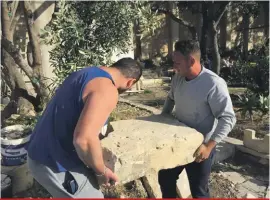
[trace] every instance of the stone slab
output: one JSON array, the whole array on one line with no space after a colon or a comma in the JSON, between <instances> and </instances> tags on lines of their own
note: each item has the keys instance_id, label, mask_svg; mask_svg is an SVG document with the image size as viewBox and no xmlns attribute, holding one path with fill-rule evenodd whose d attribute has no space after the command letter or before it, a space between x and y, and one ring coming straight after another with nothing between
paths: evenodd
<instances>
[{"instance_id":1,"label":"stone slab","mask_svg":"<svg viewBox=\"0 0 270 200\"><path fill-rule=\"evenodd\" d=\"M125 120L113 122L111 123L113 130L108 136L101 141L103 149L103 153L105 164L117 174L121 182L124 183L137 179L146 175L150 170L158 171L162 169L172 168L180 165L184 165L194 161L193 154L203 141L203 135L195 130L186 126L171 116L157 115L153 115L148 117L139 118L135 120Z\"/></svg>"},{"instance_id":2,"label":"stone slab","mask_svg":"<svg viewBox=\"0 0 270 200\"><path fill-rule=\"evenodd\" d=\"M241 151L241 152L250 154L256 157L258 157L262 159L265 159L269 161L269 154L264 154L251 149L244 146L236 146L236 149Z\"/></svg>"},{"instance_id":3,"label":"stone slab","mask_svg":"<svg viewBox=\"0 0 270 200\"><path fill-rule=\"evenodd\" d=\"M224 142L231 144L233 144L235 146L235 150L238 150L244 153L246 153L261 159L262 164L269 164L269 154L261 153L249 148L245 147L243 141L242 141L234 138L228 137L224 139Z\"/></svg>"},{"instance_id":4,"label":"stone slab","mask_svg":"<svg viewBox=\"0 0 270 200\"><path fill-rule=\"evenodd\" d=\"M223 172L222 175L227 179L233 183L234 185L244 183L246 181L245 177L240 174L240 173L232 171L228 172Z\"/></svg>"},{"instance_id":5,"label":"stone slab","mask_svg":"<svg viewBox=\"0 0 270 200\"><path fill-rule=\"evenodd\" d=\"M251 179L241 184L241 188L242 187L248 190L249 192L250 193L254 195L259 198L263 198L265 196L265 192L267 188L267 185L265 185L265 182L254 179Z\"/></svg>"}]
</instances>

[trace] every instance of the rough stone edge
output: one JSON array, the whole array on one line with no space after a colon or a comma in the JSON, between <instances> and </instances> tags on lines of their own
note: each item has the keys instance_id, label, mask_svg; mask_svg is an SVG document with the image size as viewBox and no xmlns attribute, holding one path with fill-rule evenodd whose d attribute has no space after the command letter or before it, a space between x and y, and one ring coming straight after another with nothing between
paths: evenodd
<instances>
[{"instance_id":1,"label":"rough stone edge","mask_svg":"<svg viewBox=\"0 0 270 200\"><path fill-rule=\"evenodd\" d=\"M128 104L135 107L145 110L152 113L156 115L161 114L161 110L158 109L153 107L144 105L139 103L136 103L126 99L120 97L119 100L119 102Z\"/></svg>"}]
</instances>

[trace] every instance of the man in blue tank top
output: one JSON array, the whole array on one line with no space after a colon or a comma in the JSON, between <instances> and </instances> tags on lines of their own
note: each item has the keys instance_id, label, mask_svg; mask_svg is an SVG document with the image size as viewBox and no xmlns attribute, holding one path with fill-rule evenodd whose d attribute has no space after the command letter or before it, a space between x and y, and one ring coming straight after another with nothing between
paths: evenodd
<instances>
[{"instance_id":1,"label":"man in blue tank top","mask_svg":"<svg viewBox=\"0 0 270 200\"><path fill-rule=\"evenodd\" d=\"M101 184L109 186L110 183L118 181L117 175L104 165L99 135L102 128L107 121L110 114L116 106L119 94L131 88L139 79L142 73L142 68L136 61L130 58L124 58L119 60L110 67L88 67L73 73L67 77L57 90L55 95L48 104L37 124L33 132L28 148L28 165L31 172L34 177L53 197L90 198L104 198L99 188Z\"/></svg>"}]
</instances>

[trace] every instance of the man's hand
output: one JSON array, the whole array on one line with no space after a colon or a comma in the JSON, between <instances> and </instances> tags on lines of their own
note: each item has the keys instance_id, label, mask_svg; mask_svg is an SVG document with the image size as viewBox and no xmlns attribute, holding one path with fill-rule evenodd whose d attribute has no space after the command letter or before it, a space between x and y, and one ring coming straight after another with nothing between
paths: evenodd
<instances>
[{"instance_id":1,"label":"man's hand","mask_svg":"<svg viewBox=\"0 0 270 200\"><path fill-rule=\"evenodd\" d=\"M199 163L207 159L208 159L209 156L213 148L215 147L216 143L215 141L211 140L206 144L203 144L198 148L194 154L195 159L196 157L195 161Z\"/></svg>"},{"instance_id":2,"label":"man's hand","mask_svg":"<svg viewBox=\"0 0 270 200\"><path fill-rule=\"evenodd\" d=\"M97 178L99 185L111 186L111 184L116 185L117 185L117 184L119 180L116 174L115 174L108 168L106 168L106 171L104 175L97 175Z\"/></svg>"}]
</instances>

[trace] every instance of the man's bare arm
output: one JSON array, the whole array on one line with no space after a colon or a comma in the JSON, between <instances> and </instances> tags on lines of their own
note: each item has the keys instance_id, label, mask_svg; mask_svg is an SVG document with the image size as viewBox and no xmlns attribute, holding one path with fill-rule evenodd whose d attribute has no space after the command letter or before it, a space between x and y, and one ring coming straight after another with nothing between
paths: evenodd
<instances>
[{"instance_id":1,"label":"man's bare arm","mask_svg":"<svg viewBox=\"0 0 270 200\"><path fill-rule=\"evenodd\" d=\"M84 108L79 119L76 127L74 132L74 136L73 143L80 159L88 166L94 169L97 174L103 174L105 165L103 159L102 150L99 138L99 134L102 127L106 121L112 111L115 107L117 103L118 99L118 94L116 88L112 85L106 83L107 80L97 82L99 80L93 80L94 83L90 87L94 87L86 97ZM98 84L95 84L96 81Z\"/></svg>"}]
</instances>

